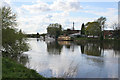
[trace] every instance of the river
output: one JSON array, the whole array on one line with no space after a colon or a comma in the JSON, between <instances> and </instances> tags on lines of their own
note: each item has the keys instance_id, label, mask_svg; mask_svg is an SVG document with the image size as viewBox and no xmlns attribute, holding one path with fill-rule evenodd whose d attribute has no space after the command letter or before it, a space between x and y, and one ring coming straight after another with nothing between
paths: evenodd
<instances>
[{"instance_id":1,"label":"river","mask_svg":"<svg viewBox=\"0 0 120 80\"><path fill-rule=\"evenodd\" d=\"M120 46L116 43L100 43L96 42L92 43L88 43L80 44L68 41L49 42L48 42L34 38L29 38L28 41L30 48L30 50L23 53L28 55L28 60L25 65L28 68L36 70L39 74L44 76L45 77L54 77L61 78L59 77L70 78L118 78L118 66L120 63L119 64L118 59L120 56Z\"/></svg>"}]
</instances>

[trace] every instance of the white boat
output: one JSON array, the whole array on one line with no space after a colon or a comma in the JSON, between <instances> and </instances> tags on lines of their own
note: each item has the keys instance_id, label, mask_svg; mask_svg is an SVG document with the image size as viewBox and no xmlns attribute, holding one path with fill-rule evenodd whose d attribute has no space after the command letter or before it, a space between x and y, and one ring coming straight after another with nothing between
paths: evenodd
<instances>
[{"instance_id":1,"label":"white boat","mask_svg":"<svg viewBox=\"0 0 120 80\"><path fill-rule=\"evenodd\" d=\"M47 43L55 41L55 39L51 37L45 37L45 42L47 42Z\"/></svg>"}]
</instances>

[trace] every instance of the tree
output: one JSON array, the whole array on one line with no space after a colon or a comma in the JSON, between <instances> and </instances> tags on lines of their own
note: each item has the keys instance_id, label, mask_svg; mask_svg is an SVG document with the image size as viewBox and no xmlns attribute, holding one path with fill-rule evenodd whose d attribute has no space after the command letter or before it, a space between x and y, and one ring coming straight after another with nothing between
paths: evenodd
<instances>
[{"instance_id":1,"label":"tree","mask_svg":"<svg viewBox=\"0 0 120 80\"><path fill-rule=\"evenodd\" d=\"M85 35L85 27L83 22L81 29L81 35Z\"/></svg>"},{"instance_id":2,"label":"tree","mask_svg":"<svg viewBox=\"0 0 120 80\"><path fill-rule=\"evenodd\" d=\"M23 53L23 52L28 50L29 47L28 46L26 42L25 44L25 39L26 41L24 34L23 35L22 30L18 31L18 30L14 28L17 26L16 19L16 14L13 13L10 7L2 7L3 8L0 8L1 13L2 11L2 15L1 14L0 16L2 16L2 40L3 50L2 49L3 55L4 57L8 57L16 60L17 61L21 60L20 59L23 55L20 54Z\"/></svg>"},{"instance_id":3,"label":"tree","mask_svg":"<svg viewBox=\"0 0 120 80\"><path fill-rule=\"evenodd\" d=\"M101 33L101 37L100 35L101 38L99 39L103 40L104 38L104 31L106 18L105 17L101 17L97 19L97 21L100 25Z\"/></svg>"},{"instance_id":4,"label":"tree","mask_svg":"<svg viewBox=\"0 0 120 80\"><path fill-rule=\"evenodd\" d=\"M89 22L85 25L87 26L86 30L86 34L89 35L93 35L93 38L95 36L99 36L102 41L104 34L104 30L106 18L105 17L101 17L99 18L95 21L91 22Z\"/></svg>"},{"instance_id":5,"label":"tree","mask_svg":"<svg viewBox=\"0 0 120 80\"><path fill-rule=\"evenodd\" d=\"M0 10L2 14L2 28L12 27L17 26L16 18L16 14L14 13L12 13L12 11L10 7L5 7L5 6L0 9Z\"/></svg>"},{"instance_id":6,"label":"tree","mask_svg":"<svg viewBox=\"0 0 120 80\"><path fill-rule=\"evenodd\" d=\"M118 23L113 23L112 28L113 26L114 31L113 36L115 39L119 39L120 37L120 28Z\"/></svg>"},{"instance_id":7,"label":"tree","mask_svg":"<svg viewBox=\"0 0 120 80\"><path fill-rule=\"evenodd\" d=\"M61 25L57 23L55 24L50 24L47 29L47 34L56 39L57 39L60 34L61 36L62 30L62 25Z\"/></svg>"},{"instance_id":8,"label":"tree","mask_svg":"<svg viewBox=\"0 0 120 80\"><path fill-rule=\"evenodd\" d=\"M101 31L103 31L104 30L106 18L105 17L101 17L97 19L97 21L100 25Z\"/></svg>"},{"instance_id":9,"label":"tree","mask_svg":"<svg viewBox=\"0 0 120 80\"><path fill-rule=\"evenodd\" d=\"M36 37L39 38L40 36L38 32Z\"/></svg>"},{"instance_id":10,"label":"tree","mask_svg":"<svg viewBox=\"0 0 120 80\"><path fill-rule=\"evenodd\" d=\"M87 35L92 35L94 37L95 36L99 36L101 31L100 26L98 22L89 22L85 25L87 26L86 30L87 34L86 32Z\"/></svg>"},{"instance_id":11,"label":"tree","mask_svg":"<svg viewBox=\"0 0 120 80\"><path fill-rule=\"evenodd\" d=\"M114 29L115 31L118 27L118 24L116 22L112 24L113 31Z\"/></svg>"}]
</instances>

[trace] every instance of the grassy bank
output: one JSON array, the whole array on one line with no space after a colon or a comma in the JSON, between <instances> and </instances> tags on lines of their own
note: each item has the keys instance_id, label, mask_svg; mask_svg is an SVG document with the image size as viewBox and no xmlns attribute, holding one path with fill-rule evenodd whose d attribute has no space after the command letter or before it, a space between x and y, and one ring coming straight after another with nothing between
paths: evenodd
<instances>
[{"instance_id":1,"label":"grassy bank","mask_svg":"<svg viewBox=\"0 0 120 80\"><path fill-rule=\"evenodd\" d=\"M94 38L74 38L74 42L76 43L83 44L90 42L99 42L101 40Z\"/></svg>"},{"instance_id":2,"label":"grassy bank","mask_svg":"<svg viewBox=\"0 0 120 80\"><path fill-rule=\"evenodd\" d=\"M2 58L2 71L3 75L2 73L2 78L40 78L44 79L44 77L43 77L37 73L36 72L35 70L29 69L25 67L21 64L20 64L13 60L8 58Z\"/></svg>"},{"instance_id":3,"label":"grassy bank","mask_svg":"<svg viewBox=\"0 0 120 80\"><path fill-rule=\"evenodd\" d=\"M120 39L106 39L102 40L95 38L74 38L74 42L78 44L82 44L83 45L89 42L90 43L110 43L108 44L112 43L116 43L120 44Z\"/></svg>"},{"instance_id":4,"label":"grassy bank","mask_svg":"<svg viewBox=\"0 0 120 80\"><path fill-rule=\"evenodd\" d=\"M101 42L105 41L103 42L110 41L120 41L120 39L107 39L101 40L97 38L74 38L75 43L76 42L78 41L85 42L95 42L93 41L97 42L101 41Z\"/></svg>"},{"instance_id":5,"label":"grassy bank","mask_svg":"<svg viewBox=\"0 0 120 80\"><path fill-rule=\"evenodd\" d=\"M3 57L2 60L2 80L6 80L7 78L7 80L12 79L18 79L18 78L27 80L31 79L46 80L63 80L65 79L59 78L46 78L38 74L35 70L29 69L25 67L21 64L20 64L13 60L8 58Z\"/></svg>"}]
</instances>

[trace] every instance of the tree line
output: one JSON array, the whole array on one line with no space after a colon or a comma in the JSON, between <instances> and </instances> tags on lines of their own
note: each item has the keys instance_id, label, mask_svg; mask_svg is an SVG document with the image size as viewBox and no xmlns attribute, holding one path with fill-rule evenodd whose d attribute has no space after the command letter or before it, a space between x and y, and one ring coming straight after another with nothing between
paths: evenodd
<instances>
[{"instance_id":1,"label":"tree line","mask_svg":"<svg viewBox=\"0 0 120 80\"><path fill-rule=\"evenodd\" d=\"M104 28L106 19L105 17L100 17L100 18L93 22L89 22L84 25L84 23L82 24L81 29L81 35L85 36L86 35L90 35L97 36L95 35L100 36L102 36L102 32ZM69 33L65 32L62 28L62 25L57 23L53 24L50 24L47 29L47 33L50 37L57 38L58 38L59 35L68 34L70 33L68 32Z\"/></svg>"},{"instance_id":2,"label":"tree line","mask_svg":"<svg viewBox=\"0 0 120 80\"><path fill-rule=\"evenodd\" d=\"M96 35L100 40L103 40L104 38L104 30L106 26L105 24L107 19L105 18L107 17L101 17L96 20L92 22L88 22L85 24L83 23L81 27L81 34L80 32L81 37L87 37L91 35L92 37L93 35L93 39ZM53 24L50 24L47 29L47 33L50 37L57 38L61 35L67 34L68 36L69 34L69 30L67 31L63 30L62 25L57 23ZM113 27L116 27L114 29L114 33L113 34L114 38L120 38L119 33L120 35L120 30L119 26L116 25L118 24L114 24Z\"/></svg>"},{"instance_id":3,"label":"tree line","mask_svg":"<svg viewBox=\"0 0 120 80\"><path fill-rule=\"evenodd\" d=\"M94 36L98 36L102 39L103 39L104 33L103 34L105 25L106 18L105 17L101 17L96 20L92 22L87 22L84 26L84 22L82 25L81 30L81 35L87 35L85 36L92 35L94 39Z\"/></svg>"}]
</instances>

